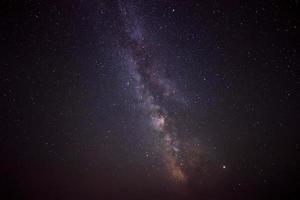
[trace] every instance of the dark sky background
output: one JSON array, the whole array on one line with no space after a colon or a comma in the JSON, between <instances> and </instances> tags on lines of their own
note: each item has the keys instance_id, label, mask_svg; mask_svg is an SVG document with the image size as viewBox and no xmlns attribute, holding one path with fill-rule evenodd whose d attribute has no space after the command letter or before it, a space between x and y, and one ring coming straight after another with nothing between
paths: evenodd
<instances>
[{"instance_id":1,"label":"dark sky background","mask_svg":"<svg viewBox=\"0 0 300 200\"><path fill-rule=\"evenodd\" d=\"M298 108L299 65L297 29L299 20L296 15L299 10L299 2L295 0L277 1L249 1L227 0L183 1L163 0L143 1L85 0L63 1L28 1L2 0L0 6L0 59L1 63L0 80L0 198L5 199L56 200L133 199L269 199L297 199L299 180L299 156L300 146L298 125L299 119ZM172 180L166 168L167 163L160 155L164 153L155 131L151 129L151 122L140 101L135 89L139 84L132 79L126 58L138 60L152 59L141 65L139 73L159 73L165 78L160 83L175 88L177 100L167 99L145 79L157 104L168 111L167 118L177 132L176 141L181 144L179 151L187 181L183 183ZM142 42L132 39L126 31L126 23L137 21L139 25L130 27L143 30ZM127 19L122 14L122 6L134 9L135 14ZM139 45L148 47L140 54ZM153 62L157 67L158 71L151 71Z\"/></svg>"}]
</instances>

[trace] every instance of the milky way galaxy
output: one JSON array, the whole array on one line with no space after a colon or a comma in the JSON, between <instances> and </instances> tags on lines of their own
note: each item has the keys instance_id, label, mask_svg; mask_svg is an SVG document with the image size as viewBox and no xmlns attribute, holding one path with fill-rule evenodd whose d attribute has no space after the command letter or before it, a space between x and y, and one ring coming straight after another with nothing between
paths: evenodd
<instances>
[{"instance_id":1,"label":"milky way galaxy","mask_svg":"<svg viewBox=\"0 0 300 200\"><path fill-rule=\"evenodd\" d=\"M289 1L181 0L80 0L64 1L42 0L28 1L5 0L0 2L0 65L0 199L65 200L204 200L300 199L294 195L299 193L299 154L300 150L299 127L298 73L299 69L299 1L293 0Z\"/></svg>"},{"instance_id":2,"label":"milky way galaxy","mask_svg":"<svg viewBox=\"0 0 300 200\"><path fill-rule=\"evenodd\" d=\"M176 128L171 121L172 116L168 112L168 111L164 106L162 102L165 102L176 97L176 89L171 85L169 80L164 77L163 71L153 55L153 50L147 39L143 33L142 18L135 13L136 9L133 5L119 1L119 6L124 25L127 35L127 39L125 48L127 51L126 58L127 62L126 65L134 76L135 82L135 86L137 97L142 104L144 110L147 114L149 122L154 130L161 138L161 152L163 161L165 164L166 169L171 177L175 180L180 182L184 182L187 180L187 176L182 167L183 161L180 157L180 150L181 152L180 142L175 132Z\"/></svg>"}]
</instances>

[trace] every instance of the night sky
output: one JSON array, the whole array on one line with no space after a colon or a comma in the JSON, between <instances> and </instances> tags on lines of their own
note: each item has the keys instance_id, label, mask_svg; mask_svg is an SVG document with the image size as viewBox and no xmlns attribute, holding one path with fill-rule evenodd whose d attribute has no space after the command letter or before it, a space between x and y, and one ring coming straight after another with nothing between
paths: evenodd
<instances>
[{"instance_id":1,"label":"night sky","mask_svg":"<svg viewBox=\"0 0 300 200\"><path fill-rule=\"evenodd\" d=\"M206 0L202 1L148 0L114 0L32 1L2 0L0 4L0 92L0 199L57 200L110 200L132 199L159 200L282 199L297 199L300 182L300 153L298 100L299 72L299 58L297 50L300 44L297 37L299 4L298 0L270 1Z\"/></svg>"}]
</instances>

